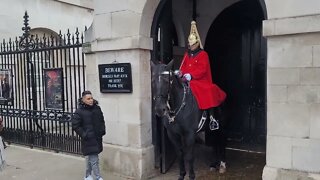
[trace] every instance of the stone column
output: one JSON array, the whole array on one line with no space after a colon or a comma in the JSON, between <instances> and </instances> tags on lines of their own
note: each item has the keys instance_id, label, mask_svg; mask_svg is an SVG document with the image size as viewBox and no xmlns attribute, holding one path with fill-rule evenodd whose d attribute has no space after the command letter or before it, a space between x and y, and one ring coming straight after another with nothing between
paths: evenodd
<instances>
[{"instance_id":1,"label":"stone column","mask_svg":"<svg viewBox=\"0 0 320 180\"><path fill-rule=\"evenodd\" d=\"M273 0L266 0L268 12L268 20L264 21L263 25L264 35L268 40L268 51L267 92L267 154L266 165L263 172L263 180L286 179L320 179L320 171L320 105L320 9L319 11L320 2L316 0L306 2L297 0L285 0L281 1Z\"/></svg>"},{"instance_id":2,"label":"stone column","mask_svg":"<svg viewBox=\"0 0 320 180\"><path fill-rule=\"evenodd\" d=\"M151 113L151 89L150 50L152 50L152 40L150 37L150 32L154 9L150 8L150 14L144 11L146 0L140 0L128 1L126 0L94 0L94 6L95 12L93 25L89 30L86 37L87 45L86 65L87 83L88 89L92 91L95 97L99 102L104 114L106 122L107 133L103 140L104 144L104 150L101 156L102 174L105 179L146 179L154 173L154 148L152 144ZM115 63L130 63L132 68L133 93L101 93L99 88L98 65L104 64Z\"/></svg>"}]
</instances>

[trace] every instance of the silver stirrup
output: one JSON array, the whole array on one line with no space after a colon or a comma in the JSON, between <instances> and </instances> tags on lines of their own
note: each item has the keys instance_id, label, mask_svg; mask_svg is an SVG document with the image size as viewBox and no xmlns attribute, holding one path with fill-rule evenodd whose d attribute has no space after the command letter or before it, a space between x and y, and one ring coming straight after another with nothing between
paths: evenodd
<instances>
[{"instance_id":1,"label":"silver stirrup","mask_svg":"<svg viewBox=\"0 0 320 180\"><path fill-rule=\"evenodd\" d=\"M211 115L210 114L210 119L209 126L210 130L214 131L212 130L218 130L219 128L219 124L218 120L217 120Z\"/></svg>"},{"instance_id":2,"label":"silver stirrup","mask_svg":"<svg viewBox=\"0 0 320 180\"><path fill-rule=\"evenodd\" d=\"M207 113L204 111L198 125L198 128L197 133L202 129L203 125L204 125L207 118Z\"/></svg>"}]
</instances>

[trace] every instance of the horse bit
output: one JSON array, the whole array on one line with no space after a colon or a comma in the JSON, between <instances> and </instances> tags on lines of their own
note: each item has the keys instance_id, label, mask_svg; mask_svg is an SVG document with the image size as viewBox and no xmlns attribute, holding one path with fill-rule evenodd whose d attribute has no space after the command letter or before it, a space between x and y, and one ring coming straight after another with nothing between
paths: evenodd
<instances>
[{"instance_id":1,"label":"horse bit","mask_svg":"<svg viewBox=\"0 0 320 180\"><path fill-rule=\"evenodd\" d=\"M169 80L169 87L168 90L167 95L159 95L155 97L154 96L154 100L158 99L159 98L166 98L166 105L168 110L167 110L165 114L168 119L169 123L171 123L175 121L175 118L181 111L185 106L186 104L185 100L187 92L190 90L189 85L185 84L183 84L183 91L184 89L183 95L182 102L180 106L177 111L172 109L170 105L170 91L172 86L173 80ZM160 74L165 75L169 75L169 79L172 74L172 71L165 71ZM174 74L177 75L177 71L175 71Z\"/></svg>"}]
</instances>

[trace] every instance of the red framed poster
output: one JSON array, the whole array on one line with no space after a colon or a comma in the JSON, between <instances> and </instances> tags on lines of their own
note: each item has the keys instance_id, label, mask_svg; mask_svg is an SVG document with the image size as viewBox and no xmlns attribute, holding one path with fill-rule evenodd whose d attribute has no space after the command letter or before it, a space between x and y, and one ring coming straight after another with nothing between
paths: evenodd
<instances>
[{"instance_id":1,"label":"red framed poster","mask_svg":"<svg viewBox=\"0 0 320 180\"><path fill-rule=\"evenodd\" d=\"M54 109L63 110L64 108L64 92L63 73L63 69L61 68L51 68L49 69L44 69L44 76L45 96L45 107L48 109Z\"/></svg>"}]
</instances>

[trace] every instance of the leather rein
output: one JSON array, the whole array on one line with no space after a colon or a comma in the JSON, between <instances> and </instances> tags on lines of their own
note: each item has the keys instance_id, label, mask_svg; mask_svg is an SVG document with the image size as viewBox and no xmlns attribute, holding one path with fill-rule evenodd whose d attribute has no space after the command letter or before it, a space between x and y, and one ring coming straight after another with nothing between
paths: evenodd
<instances>
[{"instance_id":1,"label":"leather rein","mask_svg":"<svg viewBox=\"0 0 320 180\"><path fill-rule=\"evenodd\" d=\"M183 85L183 96L182 101L179 107L174 110L173 111L170 105L170 99L171 101L170 93L172 89L172 86L173 80L170 78L175 75L174 74L171 70L169 71L165 71L160 74L165 75L169 75L169 86L168 90L167 95L164 95L156 96L155 99L160 98L166 98L166 107L167 107L166 111L164 115L168 118L169 123L170 123L174 122L176 117L181 111L184 107L185 107L186 103L185 101L187 92L190 90L189 84L185 83L181 84Z\"/></svg>"}]
</instances>

